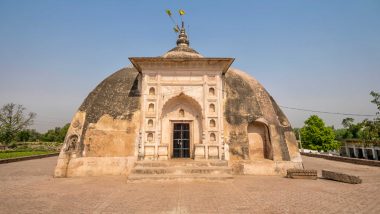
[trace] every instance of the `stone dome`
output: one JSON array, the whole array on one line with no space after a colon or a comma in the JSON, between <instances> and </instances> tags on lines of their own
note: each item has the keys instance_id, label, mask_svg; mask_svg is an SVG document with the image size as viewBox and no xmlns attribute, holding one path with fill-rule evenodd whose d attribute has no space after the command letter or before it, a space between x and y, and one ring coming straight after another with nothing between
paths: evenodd
<instances>
[{"instance_id":1,"label":"stone dome","mask_svg":"<svg viewBox=\"0 0 380 214\"><path fill-rule=\"evenodd\" d=\"M266 90L255 78L242 71L230 67L233 58L205 58L189 46L188 39L183 24L177 40L177 46L160 57L140 57L130 58L133 66L119 70L102 81L87 97L74 115L59 156L55 172L56 177L107 175L124 175L129 173L135 165L136 161L146 161L169 160L177 158L184 158L229 161L232 166L237 166L239 170L243 169L243 174L263 174L267 175L284 174L288 168L302 168L302 161L295 136L287 118L270 94ZM182 146L182 153L177 153L178 145Z\"/></svg>"},{"instance_id":2,"label":"stone dome","mask_svg":"<svg viewBox=\"0 0 380 214\"><path fill-rule=\"evenodd\" d=\"M193 49L187 46L182 46L184 47L178 46L169 51L163 55L161 56L164 58L203 58L203 56Z\"/></svg>"}]
</instances>

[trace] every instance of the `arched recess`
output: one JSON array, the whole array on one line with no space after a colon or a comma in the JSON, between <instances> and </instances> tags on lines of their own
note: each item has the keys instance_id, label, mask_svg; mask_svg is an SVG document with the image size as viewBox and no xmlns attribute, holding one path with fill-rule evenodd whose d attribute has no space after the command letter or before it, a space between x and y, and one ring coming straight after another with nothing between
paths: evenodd
<instances>
[{"instance_id":1,"label":"arched recess","mask_svg":"<svg viewBox=\"0 0 380 214\"><path fill-rule=\"evenodd\" d=\"M189 96L182 93L170 99L164 103L160 116L161 120L161 144L166 144L169 146L170 152L172 152L173 142L173 127L175 123L188 123L190 127L190 156L193 157L193 152L194 144L201 144L202 142L203 117L202 112L202 108L196 100Z\"/></svg>"},{"instance_id":2,"label":"arched recess","mask_svg":"<svg viewBox=\"0 0 380 214\"><path fill-rule=\"evenodd\" d=\"M150 113L154 112L154 104L152 103L150 103L148 107L148 112L150 112Z\"/></svg>"},{"instance_id":3,"label":"arched recess","mask_svg":"<svg viewBox=\"0 0 380 214\"><path fill-rule=\"evenodd\" d=\"M273 149L272 145L268 126L263 122L259 121L256 120L248 125L247 130L248 134L249 146L249 153L250 159L268 159L273 160Z\"/></svg>"},{"instance_id":4,"label":"arched recess","mask_svg":"<svg viewBox=\"0 0 380 214\"><path fill-rule=\"evenodd\" d=\"M153 87L152 86L149 90L149 95L153 96L154 94L155 96L155 88Z\"/></svg>"},{"instance_id":5,"label":"arched recess","mask_svg":"<svg viewBox=\"0 0 380 214\"><path fill-rule=\"evenodd\" d=\"M210 104L209 107L209 113L215 113L215 105L214 104Z\"/></svg>"}]
</instances>

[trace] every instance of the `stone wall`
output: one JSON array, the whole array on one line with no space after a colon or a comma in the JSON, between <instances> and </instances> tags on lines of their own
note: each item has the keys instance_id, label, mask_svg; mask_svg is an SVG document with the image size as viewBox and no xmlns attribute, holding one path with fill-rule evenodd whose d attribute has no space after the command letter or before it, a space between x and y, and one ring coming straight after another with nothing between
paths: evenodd
<instances>
[{"instance_id":1,"label":"stone wall","mask_svg":"<svg viewBox=\"0 0 380 214\"><path fill-rule=\"evenodd\" d=\"M359 159L355 158L342 157L338 156L333 156L320 154L304 153L300 153L303 155L311 157L322 158L324 159L337 161L350 163L355 164L373 166L380 167L380 161L372 160Z\"/></svg>"},{"instance_id":2,"label":"stone wall","mask_svg":"<svg viewBox=\"0 0 380 214\"><path fill-rule=\"evenodd\" d=\"M114 73L99 84L86 98L73 118L60 153L55 171L55 177L78 176L101 175L117 175L127 173L137 156L137 147L139 138L140 120L140 77L138 72L133 68L124 68Z\"/></svg>"},{"instance_id":3,"label":"stone wall","mask_svg":"<svg viewBox=\"0 0 380 214\"><path fill-rule=\"evenodd\" d=\"M265 134L261 135L264 143L267 141L271 143L261 146L253 145L252 148L262 148L266 150L262 152L266 157L260 159L270 159L276 161L285 161L302 162L298 149L297 141L288 120L274 100L257 80L243 72L236 69L229 69L225 76L225 95L226 97L224 107L225 124L224 131L226 141L229 145L231 160L243 160L256 159L253 154L249 155L249 145L248 128L255 124L262 124L261 126L266 127ZM256 138L254 136L250 138Z\"/></svg>"}]
</instances>

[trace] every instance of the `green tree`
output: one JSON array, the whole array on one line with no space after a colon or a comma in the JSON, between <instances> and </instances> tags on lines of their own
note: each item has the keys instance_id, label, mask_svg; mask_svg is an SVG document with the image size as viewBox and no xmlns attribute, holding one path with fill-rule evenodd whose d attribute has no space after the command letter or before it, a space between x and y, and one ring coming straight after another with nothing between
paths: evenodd
<instances>
[{"instance_id":1,"label":"green tree","mask_svg":"<svg viewBox=\"0 0 380 214\"><path fill-rule=\"evenodd\" d=\"M370 101L377 106L378 112L376 112L377 117L373 120L371 120L365 119L362 123L363 128L362 129L360 134L360 138L365 142L369 142L380 141L380 93L375 92L371 90L370 94L373 98L374 99Z\"/></svg>"},{"instance_id":2,"label":"green tree","mask_svg":"<svg viewBox=\"0 0 380 214\"><path fill-rule=\"evenodd\" d=\"M340 146L339 142L335 140L335 134L332 128L330 127L325 126L325 124L323 120L316 115L313 115L307 119L304 123L304 127L302 127L300 131L301 133L301 138L303 147L306 148L320 151L321 150L332 150L336 149Z\"/></svg>"},{"instance_id":3,"label":"green tree","mask_svg":"<svg viewBox=\"0 0 380 214\"><path fill-rule=\"evenodd\" d=\"M31 112L27 114L24 114L24 111L27 109L21 105L16 104L12 103L8 103L10 104L5 104L0 110L0 133L1 141L8 145L8 144L14 140L17 133L23 130L29 126L33 124L33 121L36 115L35 113Z\"/></svg>"},{"instance_id":4,"label":"green tree","mask_svg":"<svg viewBox=\"0 0 380 214\"><path fill-rule=\"evenodd\" d=\"M369 120L367 119L362 122L363 126L363 129L361 130L360 137L364 142L368 142L380 141L380 126L379 121L375 120Z\"/></svg>"},{"instance_id":5,"label":"green tree","mask_svg":"<svg viewBox=\"0 0 380 214\"><path fill-rule=\"evenodd\" d=\"M39 139L41 135L42 134L38 133L35 129L27 129L23 130L18 133L17 134L15 138L16 141L21 142L33 142L39 140Z\"/></svg>"},{"instance_id":6,"label":"green tree","mask_svg":"<svg viewBox=\"0 0 380 214\"><path fill-rule=\"evenodd\" d=\"M347 134L347 130L343 128L339 129L334 129L335 137L336 140L340 141L346 139L348 138L346 138Z\"/></svg>"},{"instance_id":7,"label":"green tree","mask_svg":"<svg viewBox=\"0 0 380 214\"><path fill-rule=\"evenodd\" d=\"M378 112L375 114L379 115L380 113L380 93L379 93L372 91L371 90L370 94L373 98L373 100L371 100L371 103L375 104L377 106Z\"/></svg>"},{"instance_id":8,"label":"green tree","mask_svg":"<svg viewBox=\"0 0 380 214\"><path fill-rule=\"evenodd\" d=\"M343 139L352 139L350 138L356 139L360 138L360 132L363 127L363 123L354 123L354 119L352 118L346 118L342 120L342 124L346 131L343 135Z\"/></svg>"},{"instance_id":9,"label":"green tree","mask_svg":"<svg viewBox=\"0 0 380 214\"><path fill-rule=\"evenodd\" d=\"M62 127L57 127L53 129L49 130L44 134L40 137L41 140L45 142L61 142L61 144L64 140L67 132L70 125L69 123Z\"/></svg>"}]
</instances>

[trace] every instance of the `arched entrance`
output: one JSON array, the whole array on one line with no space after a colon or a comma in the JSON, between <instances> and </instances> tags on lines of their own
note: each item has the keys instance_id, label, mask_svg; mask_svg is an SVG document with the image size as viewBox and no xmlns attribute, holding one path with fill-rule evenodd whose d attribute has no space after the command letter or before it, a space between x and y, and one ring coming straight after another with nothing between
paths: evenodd
<instances>
[{"instance_id":1,"label":"arched entrance","mask_svg":"<svg viewBox=\"0 0 380 214\"><path fill-rule=\"evenodd\" d=\"M247 132L248 132L249 148L249 155L250 159L269 159L273 160L273 151L269 133L269 130L266 124L258 121L254 121L248 125Z\"/></svg>"},{"instance_id":2,"label":"arched entrance","mask_svg":"<svg viewBox=\"0 0 380 214\"><path fill-rule=\"evenodd\" d=\"M181 93L181 94L168 100L163 106L162 110L161 119L161 143L165 144L169 146L169 158L194 158L194 145L202 143L202 109L198 102L191 97Z\"/></svg>"}]
</instances>

